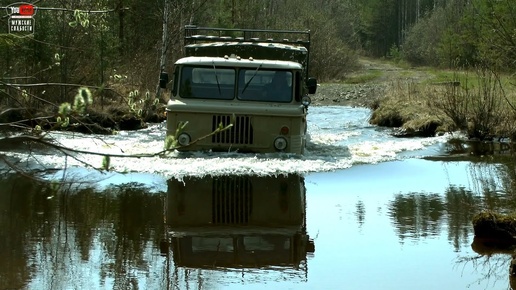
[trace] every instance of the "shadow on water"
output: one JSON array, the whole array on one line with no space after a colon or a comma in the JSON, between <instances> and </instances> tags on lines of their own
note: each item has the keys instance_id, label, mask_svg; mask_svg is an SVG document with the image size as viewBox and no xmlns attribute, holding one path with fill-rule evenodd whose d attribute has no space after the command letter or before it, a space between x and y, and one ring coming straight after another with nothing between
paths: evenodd
<instances>
[{"instance_id":1,"label":"shadow on water","mask_svg":"<svg viewBox=\"0 0 516 290\"><path fill-rule=\"evenodd\" d=\"M496 153L492 155L488 155L482 158L478 156L469 156L468 173L472 185L472 189L450 184L442 194L423 192L412 192L395 194L393 199L389 202L388 213L400 242L419 240L426 238L438 237L443 231L447 232L449 242L457 253L464 252L464 247L473 250L473 255L467 255L459 254L455 262L458 269L473 268L477 275L470 285L489 285L484 289L516 289L516 247L513 243L501 244L500 240L480 239L476 237L470 242L474 234L472 224L473 216L480 211L485 210L501 213L514 213L516 209L516 168L513 156ZM502 286L508 282L508 287Z\"/></svg>"},{"instance_id":2,"label":"shadow on water","mask_svg":"<svg viewBox=\"0 0 516 290\"><path fill-rule=\"evenodd\" d=\"M465 201L456 204L460 207L472 207L475 214L482 210L508 214L516 212L516 172L514 148L506 144L493 142L473 142L466 151L470 162L470 173L472 180L476 181L478 194L469 196ZM476 283L483 281L494 285L495 281L509 281L508 289L516 289L516 245L510 241L505 242L495 238L480 238L475 236L470 248L478 255L458 257L458 264L463 266L470 263L480 274ZM467 220L471 221L473 216L467 216Z\"/></svg>"},{"instance_id":3,"label":"shadow on water","mask_svg":"<svg viewBox=\"0 0 516 290\"><path fill-rule=\"evenodd\" d=\"M435 193L416 193L396 194L389 205L389 215L399 238L400 243L407 239L418 240L422 238L433 237L440 236L444 228L448 231L448 239L456 251L460 250L461 246L465 246L469 237L472 233L471 222L472 217L482 203L481 198L477 196L472 192L460 187L450 186L446 190L444 195Z\"/></svg>"},{"instance_id":4,"label":"shadow on water","mask_svg":"<svg viewBox=\"0 0 516 290\"><path fill-rule=\"evenodd\" d=\"M438 160L447 161L465 161L478 162L480 158L488 156L499 160L510 159L514 157L516 150L516 144L504 141L483 141L473 140L449 139L443 146L443 155L427 156L424 159L438 161Z\"/></svg>"},{"instance_id":5,"label":"shadow on water","mask_svg":"<svg viewBox=\"0 0 516 290\"><path fill-rule=\"evenodd\" d=\"M160 216L163 197L159 194L149 194L146 188L137 184L130 184L111 187L99 192L91 188L58 187L55 185L43 184L18 176L12 175L8 178L0 180L0 207L1 213L0 222L2 237L0 244L2 258L0 262L0 285L9 289L100 289L109 285L132 285L137 282L134 276L123 274L132 272L136 269L148 269L146 251L149 241L158 241L161 236L160 225L162 220ZM98 270L82 273L87 268Z\"/></svg>"},{"instance_id":6,"label":"shadow on water","mask_svg":"<svg viewBox=\"0 0 516 290\"><path fill-rule=\"evenodd\" d=\"M473 251L478 254L477 256L465 257L461 257L459 261L460 264L465 264L470 263L482 274L478 281L509 281L509 289L516 289L516 260L514 255L516 248L514 245L501 245L499 241L495 241L488 239L480 239L475 237L471 246ZM513 258L511 259L511 254Z\"/></svg>"},{"instance_id":7,"label":"shadow on water","mask_svg":"<svg viewBox=\"0 0 516 290\"><path fill-rule=\"evenodd\" d=\"M314 251L314 243L309 238L306 232L306 192L303 178L297 175L276 177L234 176L226 176L210 178L188 178L182 181L168 180L167 211L167 219L168 237L162 244L163 255L172 255L176 265L182 267L207 268L221 267L240 268L251 267L255 268L270 267L291 267L298 270L301 263L306 260L306 254Z\"/></svg>"},{"instance_id":8,"label":"shadow on water","mask_svg":"<svg viewBox=\"0 0 516 290\"><path fill-rule=\"evenodd\" d=\"M306 234L306 195L303 177L296 175L273 177L241 177L193 178L182 181L168 180L168 192L156 192L141 184L133 183L109 186L101 190L76 184L64 186L44 185L20 176L12 175L0 180L0 225L3 229L0 233L0 286L13 289L169 289L197 284L202 278L188 275L192 270L217 269L226 273L232 269L270 271L305 280L307 273L306 262L307 254L314 252L314 244ZM213 273L206 273L204 278L209 280Z\"/></svg>"}]
</instances>

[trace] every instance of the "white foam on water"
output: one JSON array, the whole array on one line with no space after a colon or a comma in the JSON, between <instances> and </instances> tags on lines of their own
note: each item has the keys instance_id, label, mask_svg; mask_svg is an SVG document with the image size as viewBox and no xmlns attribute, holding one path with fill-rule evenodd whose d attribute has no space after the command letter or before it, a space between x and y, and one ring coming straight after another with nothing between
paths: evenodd
<instances>
[{"instance_id":1,"label":"white foam on water","mask_svg":"<svg viewBox=\"0 0 516 290\"><path fill-rule=\"evenodd\" d=\"M413 152L413 156L433 145L446 142L447 137L421 138L404 139L392 137L388 130L371 126L368 122L370 111L366 108L334 107L311 107L308 121L310 138L304 155L278 153L264 154L222 153L204 152L182 153L173 152L166 157L152 157L132 158L110 157L112 170L120 172L136 172L158 174L166 178L181 178L185 176L225 175L233 174L242 175L246 174L269 175L332 171L351 167L356 164L376 163L404 158L400 153ZM136 131L123 131L116 135L110 136L87 135L76 133L53 132L50 136L63 146L75 149L106 154L120 154L124 155L157 153L163 150L165 134L165 123L152 125L147 129ZM94 167L101 168L103 157L98 155L82 154L74 154L78 161L71 157L66 158L54 151L46 151L20 152L8 154L21 160L31 160L46 168L60 169L68 166L77 167L85 167L84 161Z\"/></svg>"}]
</instances>

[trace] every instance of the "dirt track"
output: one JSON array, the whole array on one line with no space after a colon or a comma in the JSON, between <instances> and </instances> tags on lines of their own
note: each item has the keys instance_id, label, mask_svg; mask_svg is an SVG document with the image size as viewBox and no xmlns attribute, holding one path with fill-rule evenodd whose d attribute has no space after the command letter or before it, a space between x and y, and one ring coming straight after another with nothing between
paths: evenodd
<instances>
[{"instance_id":1,"label":"dirt track","mask_svg":"<svg viewBox=\"0 0 516 290\"><path fill-rule=\"evenodd\" d=\"M315 95L311 96L312 100L312 105L316 106L331 105L337 105L357 107L371 107L375 100L381 96L384 88L380 85L374 85L364 84L358 85L331 83L326 83L319 86Z\"/></svg>"},{"instance_id":2,"label":"dirt track","mask_svg":"<svg viewBox=\"0 0 516 290\"><path fill-rule=\"evenodd\" d=\"M399 67L391 63L380 60L370 59L360 59L362 69L352 74L351 77L363 75L377 75L375 78L360 84L338 83L322 83L318 88L316 94L312 96L312 105L341 105L357 107L371 107L377 99L383 97L384 89L387 85L398 81L411 79L417 81L421 81L430 77L427 72L415 69L407 69Z\"/></svg>"}]
</instances>

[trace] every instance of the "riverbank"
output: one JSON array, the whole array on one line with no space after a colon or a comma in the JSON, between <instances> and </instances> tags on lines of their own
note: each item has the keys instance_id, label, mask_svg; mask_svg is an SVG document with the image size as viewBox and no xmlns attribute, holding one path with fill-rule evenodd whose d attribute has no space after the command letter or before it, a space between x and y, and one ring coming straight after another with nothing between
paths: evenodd
<instances>
[{"instance_id":1,"label":"riverbank","mask_svg":"<svg viewBox=\"0 0 516 290\"><path fill-rule=\"evenodd\" d=\"M422 100L418 96L409 98L416 85L428 82L435 77L428 70L413 68L404 68L393 63L376 59L368 59L362 58L360 62L361 68L350 75L347 79L340 83L324 83L319 85L317 93L312 96L312 105L317 106L333 106L338 105L354 107L363 107L370 108L372 112L369 122L376 126L396 128L392 133L400 137L425 137L434 136L440 132L443 133L448 131L454 126L449 120L439 115Z\"/></svg>"},{"instance_id":2,"label":"riverbank","mask_svg":"<svg viewBox=\"0 0 516 290\"><path fill-rule=\"evenodd\" d=\"M516 140L516 127L511 125L516 117L516 91L511 78L485 68L470 71L452 70L443 70L428 68L404 68L393 63L375 59L361 59L362 68L351 75L341 83L320 84L317 94L312 96L313 106L340 105L355 107L366 107L372 109L370 123L377 126L397 128L394 134L401 137L423 137L450 132L460 131L471 140L487 141L496 140Z\"/></svg>"}]
</instances>

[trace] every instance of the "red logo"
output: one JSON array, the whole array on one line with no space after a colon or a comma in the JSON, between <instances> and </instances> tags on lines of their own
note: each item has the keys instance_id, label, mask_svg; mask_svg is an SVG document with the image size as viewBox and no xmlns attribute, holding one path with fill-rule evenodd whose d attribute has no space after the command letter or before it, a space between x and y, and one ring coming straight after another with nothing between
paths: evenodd
<instances>
[{"instance_id":1,"label":"red logo","mask_svg":"<svg viewBox=\"0 0 516 290\"><path fill-rule=\"evenodd\" d=\"M14 3L7 6L6 9L7 14L11 17L15 17L16 16L24 18L31 18L35 15L37 11L37 7L30 3L22 2L18 2L20 3Z\"/></svg>"},{"instance_id":2,"label":"red logo","mask_svg":"<svg viewBox=\"0 0 516 290\"><path fill-rule=\"evenodd\" d=\"M19 10L19 14L25 16L30 16L34 15L34 6L30 4L22 4L24 5L20 5Z\"/></svg>"}]
</instances>

